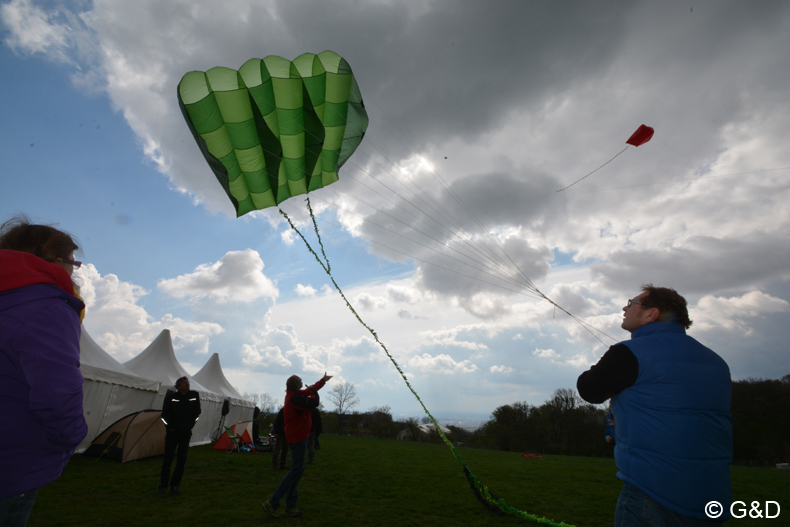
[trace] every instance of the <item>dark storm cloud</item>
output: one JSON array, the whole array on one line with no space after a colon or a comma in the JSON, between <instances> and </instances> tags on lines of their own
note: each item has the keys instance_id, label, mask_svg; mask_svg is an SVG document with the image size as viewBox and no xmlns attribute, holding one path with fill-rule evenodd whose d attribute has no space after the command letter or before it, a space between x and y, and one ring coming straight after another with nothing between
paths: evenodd
<instances>
[{"instance_id":1,"label":"dark storm cloud","mask_svg":"<svg viewBox=\"0 0 790 527\"><path fill-rule=\"evenodd\" d=\"M278 4L277 11L293 38L306 48L321 48L330 42L334 50L349 60L369 106L368 111L375 116L379 104L399 129L405 130L417 144L432 144L452 135L472 139L493 126L515 107L541 100L550 91L568 89L579 77L599 75L621 48L625 22L633 4L624 2L616 9L603 9L611 4L600 2L462 2L443 0L421 3L415 8L413 2L358 3L336 2L309 3L285 1Z\"/></svg>"},{"instance_id":2,"label":"dark storm cloud","mask_svg":"<svg viewBox=\"0 0 790 527\"><path fill-rule=\"evenodd\" d=\"M535 246L519 232L497 242L488 237L488 233L533 224L542 225L548 212L548 201L543 197L557 185L556 180L540 174L510 173L492 173L470 176L456 181L436 199L414 199L403 207L377 211L369 216L361 228L364 235L400 253L394 253L377 245L372 246L373 250L390 256L407 254L421 262L420 282L427 290L466 297L485 290L504 292L499 285L515 291L521 288L512 281L521 279L519 271L534 281L543 277L550 271L548 261L554 254L546 247ZM562 211L555 206L549 213L556 214Z\"/></svg>"},{"instance_id":3,"label":"dark storm cloud","mask_svg":"<svg viewBox=\"0 0 790 527\"><path fill-rule=\"evenodd\" d=\"M591 266L594 278L600 278L607 287L616 291L636 291L641 284L651 281L654 285L674 288L683 294L704 295L736 290L746 290L759 287L772 281L790 279L790 232L754 234L745 239L701 237L692 238L685 247L660 250L617 251L613 254L608 263Z\"/></svg>"}]
</instances>

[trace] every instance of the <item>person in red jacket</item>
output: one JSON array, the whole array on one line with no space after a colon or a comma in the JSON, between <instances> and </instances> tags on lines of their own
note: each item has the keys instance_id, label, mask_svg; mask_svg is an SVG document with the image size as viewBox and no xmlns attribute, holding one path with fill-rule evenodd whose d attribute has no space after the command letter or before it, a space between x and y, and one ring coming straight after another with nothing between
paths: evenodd
<instances>
[{"instance_id":1,"label":"person in red jacket","mask_svg":"<svg viewBox=\"0 0 790 527\"><path fill-rule=\"evenodd\" d=\"M292 460L290 470L285 475L270 499L262 504L263 510L273 518L280 517L276 512L284 496L286 503L285 513L291 517L301 516L302 512L296 508L298 495L297 490L298 484L304 471L307 445L310 436L312 421L311 410L318 407L320 403L318 392L332 377L325 373L324 377L313 385L303 390L303 384L301 378L295 375L289 377L286 383L287 390L284 403L285 433L287 441L291 449Z\"/></svg>"}]
</instances>

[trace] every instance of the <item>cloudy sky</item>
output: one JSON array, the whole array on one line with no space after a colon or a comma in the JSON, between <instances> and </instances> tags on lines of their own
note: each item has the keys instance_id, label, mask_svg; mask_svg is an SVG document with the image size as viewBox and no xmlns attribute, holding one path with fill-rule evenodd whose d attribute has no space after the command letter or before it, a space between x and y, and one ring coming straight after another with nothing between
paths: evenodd
<instances>
[{"instance_id":1,"label":"cloudy sky","mask_svg":"<svg viewBox=\"0 0 790 527\"><path fill-rule=\"evenodd\" d=\"M322 269L275 208L238 218L200 153L177 107L176 86L185 72L220 66L236 69L249 59L334 50L351 64L371 120L367 135L335 184L310 195L334 278L366 324L375 330L432 412L485 412L518 400L540 405L556 388L566 388L614 342L629 337L619 326L624 303L645 283L674 287L689 300L694 325L689 333L724 356L735 378L777 378L790 373L790 148L790 4L783 2L564 2L433 0L330 1L78 0L72 2L13 0L0 3L2 72L0 212L4 221L18 211L73 232L84 248L79 279L89 309L84 325L97 342L122 363L139 353L163 329L171 329L178 359L193 374L217 351L228 379L240 390L281 396L285 378L294 372L315 381L326 371L357 386L361 410L388 404L396 414L418 415L419 406L383 352L347 308ZM625 140L643 123L656 128L653 140L638 148L631 147L603 168L564 192L555 192L605 163L625 147ZM302 196L282 205L309 242L320 252ZM591 331L535 294L536 290L602 332Z\"/></svg>"}]
</instances>

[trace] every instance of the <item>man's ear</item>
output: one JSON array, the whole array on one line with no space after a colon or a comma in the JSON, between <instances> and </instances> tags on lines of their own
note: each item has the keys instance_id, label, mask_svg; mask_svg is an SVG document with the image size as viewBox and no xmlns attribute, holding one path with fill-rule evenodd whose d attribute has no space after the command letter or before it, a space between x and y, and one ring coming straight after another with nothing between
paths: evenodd
<instances>
[{"instance_id":1,"label":"man's ear","mask_svg":"<svg viewBox=\"0 0 790 527\"><path fill-rule=\"evenodd\" d=\"M651 323L660 319L661 315L660 309L656 308L651 308L651 312L648 317L648 323Z\"/></svg>"}]
</instances>

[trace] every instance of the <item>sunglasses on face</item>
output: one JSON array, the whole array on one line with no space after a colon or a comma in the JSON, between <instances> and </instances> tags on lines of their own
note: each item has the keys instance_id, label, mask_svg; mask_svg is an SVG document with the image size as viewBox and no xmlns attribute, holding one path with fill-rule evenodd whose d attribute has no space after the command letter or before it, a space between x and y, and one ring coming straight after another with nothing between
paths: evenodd
<instances>
[{"instance_id":1,"label":"sunglasses on face","mask_svg":"<svg viewBox=\"0 0 790 527\"><path fill-rule=\"evenodd\" d=\"M632 299L629 299L627 303L627 307L629 308L633 305L631 304L637 304L648 308L652 308L654 306L650 306L641 302L636 301Z\"/></svg>"}]
</instances>

